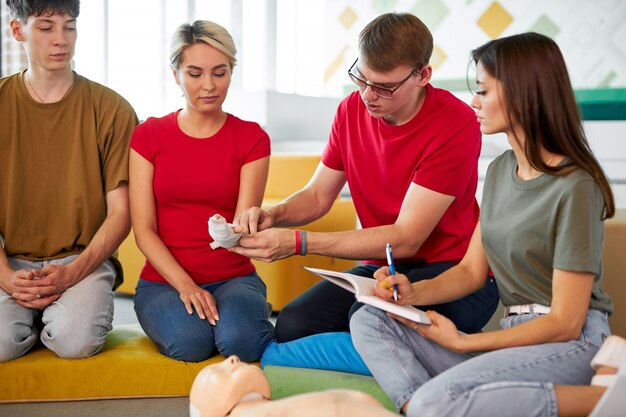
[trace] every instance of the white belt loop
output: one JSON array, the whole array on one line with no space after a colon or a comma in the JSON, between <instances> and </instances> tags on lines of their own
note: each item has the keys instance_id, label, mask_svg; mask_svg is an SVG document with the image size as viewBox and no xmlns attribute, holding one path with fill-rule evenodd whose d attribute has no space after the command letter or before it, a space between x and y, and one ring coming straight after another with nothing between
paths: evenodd
<instances>
[{"instance_id":1,"label":"white belt loop","mask_svg":"<svg viewBox=\"0 0 626 417\"><path fill-rule=\"evenodd\" d=\"M519 305L509 306L505 308L504 313L504 317L507 317L511 315L530 314L540 314L542 315L550 313L550 307L539 304L527 304L525 305Z\"/></svg>"}]
</instances>

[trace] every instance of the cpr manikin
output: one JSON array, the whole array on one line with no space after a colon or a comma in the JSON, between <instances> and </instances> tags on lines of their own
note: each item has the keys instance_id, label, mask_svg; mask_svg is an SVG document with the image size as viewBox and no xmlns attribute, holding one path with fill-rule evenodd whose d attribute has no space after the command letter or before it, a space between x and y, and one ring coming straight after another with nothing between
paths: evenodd
<instances>
[{"instance_id":1,"label":"cpr manikin","mask_svg":"<svg viewBox=\"0 0 626 417\"><path fill-rule=\"evenodd\" d=\"M286 417L290 416L305 417L350 417L354 416L365 417L389 417L398 415L385 409L376 399L362 392L351 390L329 390L297 395L278 400L272 401L268 381L261 369L256 366L241 362L236 356L231 356L222 362L210 365L201 370L193 383L190 394L190 417Z\"/></svg>"}]
</instances>

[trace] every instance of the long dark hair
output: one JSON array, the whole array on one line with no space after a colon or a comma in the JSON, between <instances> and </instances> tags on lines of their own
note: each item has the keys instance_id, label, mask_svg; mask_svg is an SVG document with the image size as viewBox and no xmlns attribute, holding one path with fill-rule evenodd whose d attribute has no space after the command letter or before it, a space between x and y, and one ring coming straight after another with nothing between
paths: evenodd
<instances>
[{"instance_id":1,"label":"long dark hair","mask_svg":"<svg viewBox=\"0 0 626 417\"><path fill-rule=\"evenodd\" d=\"M602 193L605 206L603 219L612 217L615 212L613 193L604 173L588 144L564 59L557 44L551 38L535 33L524 33L490 41L472 51L471 57L477 65L479 61L485 71L501 83L508 112L508 121L511 132L516 132L512 125L514 121L520 124L525 136L524 152L529 164L536 170L554 175L564 176L579 168L587 172L597 183ZM564 155L569 158L567 162L558 166L549 166L541 158L541 147L551 153Z\"/></svg>"}]
</instances>

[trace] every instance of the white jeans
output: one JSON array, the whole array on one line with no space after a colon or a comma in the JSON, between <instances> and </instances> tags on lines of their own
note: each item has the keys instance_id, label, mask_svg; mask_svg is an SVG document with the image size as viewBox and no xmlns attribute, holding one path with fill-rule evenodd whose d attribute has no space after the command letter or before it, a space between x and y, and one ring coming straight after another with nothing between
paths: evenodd
<instances>
[{"instance_id":1,"label":"white jeans","mask_svg":"<svg viewBox=\"0 0 626 417\"><path fill-rule=\"evenodd\" d=\"M62 293L60 298L43 310L36 310L20 306L10 294L0 290L0 363L23 356L35 345L39 337L44 345L62 358L84 358L98 353L103 347L107 332L112 329L114 299L112 290L116 273L112 262L107 260L96 270L74 286ZM78 255L72 255L64 258L46 261L31 261L9 258L10 265L16 270L24 269L29 270L42 268L47 265L64 265L73 261Z\"/></svg>"}]
</instances>

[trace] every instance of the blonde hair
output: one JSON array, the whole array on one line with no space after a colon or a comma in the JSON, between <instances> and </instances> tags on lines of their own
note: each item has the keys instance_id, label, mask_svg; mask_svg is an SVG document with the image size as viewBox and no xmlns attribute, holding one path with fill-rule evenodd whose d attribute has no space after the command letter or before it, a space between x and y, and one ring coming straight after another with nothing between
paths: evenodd
<instances>
[{"instance_id":1,"label":"blonde hair","mask_svg":"<svg viewBox=\"0 0 626 417\"><path fill-rule=\"evenodd\" d=\"M235 56L237 51L232 37L227 30L218 24L210 21L202 20L197 20L191 24L187 23L181 24L176 30L172 37L170 51L170 65L173 70L178 70L182 61L185 50L190 47L199 43L203 43L213 47L223 53L229 60L231 71L236 64L237 60Z\"/></svg>"}]
</instances>

